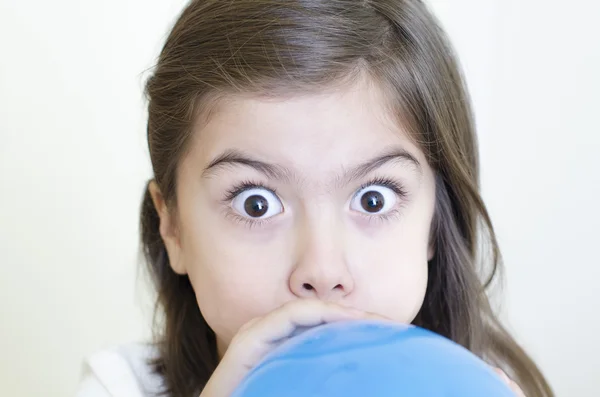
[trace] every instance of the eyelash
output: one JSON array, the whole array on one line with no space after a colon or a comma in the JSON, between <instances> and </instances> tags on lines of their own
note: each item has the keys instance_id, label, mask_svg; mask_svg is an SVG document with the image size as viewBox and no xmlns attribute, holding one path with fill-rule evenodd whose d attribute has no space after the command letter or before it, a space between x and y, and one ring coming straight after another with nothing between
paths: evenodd
<instances>
[{"instance_id":1,"label":"eyelash","mask_svg":"<svg viewBox=\"0 0 600 397\"><path fill-rule=\"evenodd\" d=\"M372 215L359 213L360 216L364 216L368 221L385 221L390 220L399 216L401 208L408 193L402 184L394 180L383 177L375 177L360 185L355 195L364 189L370 186L380 186L388 188L398 195L400 202L399 207L381 215ZM245 180L231 187L227 192L223 200L224 204L228 204L237 196L247 190L256 188L265 189L279 197L277 189L267 186L263 183L250 180ZM242 223L249 228L262 226L270 222L272 218L253 220L239 215L232 211L227 210L225 215L238 222Z\"/></svg>"},{"instance_id":2,"label":"eyelash","mask_svg":"<svg viewBox=\"0 0 600 397\"><path fill-rule=\"evenodd\" d=\"M361 216L371 223L374 222L383 222L398 218L400 214L401 210L405 203L405 200L408 195L408 193L402 184L394 180L383 177L376 177L362 184L353 197L353 198L364 189L370 186L380 186L388 188L398 195L399 201L398 207L387 212L388 213L371 215L372 214L359 213L359 216Z\"/></svg>"},{"instance_id":3,"label":"eyelash","mask_svg":"<svg viewBox=\"0 0 600 397\"><path fill-rule=\"evenodd\" d=\"M232 211L229 205L234 198L245 191L256 188L265 189L269 191L273 194L279 197L276 189L265 185L264 183L257 182L250 180L245 180L233 186L227 191L223 201L226 206L225 216L250 228L262 226L270 222L273 218L260 219L252 220L242 216Z\"/></svg>"},{"instance_id":4,"label":"eyelash","mask_svg":"<svg viewBox=\"0 0 600 397\"><path fill-rule=\"evenodd\" d=\"M401 198L404 198L408 195L403 185L398 182L388 178L382 177L376 177L362 184L358 190L357 193L361 190L373 185L380 186L388 188L393 191Z\"/></svg>"},{"instance_id":5,"label":"eyelash","mask_svg":"<svg viewBox=\"0 0 600 397\"><path fill-rule=\"evenodd\" d=\"M269 187L262 183L256 182L249 180L247 180L242 182L235 185L226 192L226 196L223 200L224 202L228 202L232 200L237 196L247 190L256 188L265 189L269 191L275 195L278 195L276 189Z\"/></svg>"}]
</instances>

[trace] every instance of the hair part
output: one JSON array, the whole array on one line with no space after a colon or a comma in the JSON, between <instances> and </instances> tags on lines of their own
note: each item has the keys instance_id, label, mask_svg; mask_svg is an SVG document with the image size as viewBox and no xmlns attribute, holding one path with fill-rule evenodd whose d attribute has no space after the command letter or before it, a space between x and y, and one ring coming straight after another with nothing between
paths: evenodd
<instances>
[{"instance_id":1,"label":"hair part","mask_svg":"<svg viewBox=\"0 0 600 397\"><path fill-rule=\"evenodd\" d=\"M420 0L289 0L192 0L174 25L162 49L155 70L147 82L148 114L147 137L155 180L171 211L176 211L177 170L189 147L193 135L230 95L248 95L278 99L345 88L366 76L384 95L389 112L410 134L423 151L436 174L436 204L432 230L435 253L429 264L429 280L423 305L413 323L448 337L508 372L529 396L553 396L550 387L534 363L500 323L490 306L486 290L501 268L501 259L491 220L479 192L479 171L477 143L467 90L453 51L438 23ZM188 397L199 394L218 364L215 335L201 315L189 278L172 271L159 231L159 218L148 191L145 191L141 214L141 240L148 268L157 292L156 310L161 316L155 327L160 356L153 364L164 380L165 394L174 397ZM480 251L482 239L490 252Z\"/></svg>"}]
</instances>

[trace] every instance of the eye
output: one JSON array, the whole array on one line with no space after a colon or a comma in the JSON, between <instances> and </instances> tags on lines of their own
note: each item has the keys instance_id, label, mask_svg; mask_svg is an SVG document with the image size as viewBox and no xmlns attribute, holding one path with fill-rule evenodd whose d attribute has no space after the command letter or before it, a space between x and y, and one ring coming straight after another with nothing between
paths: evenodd
<instances>
[{"instance_id":1,"label":"eye","mask_svg":"<svg viewBox=\"0 0 600 397\"><path fill-rule=\"evenodd\" d=\"M283 205L277 196L272 192L263 188L252 188L242 192L235 197L232 202L232 208L242 216L254 219L264 219L269 218L283 212Z\"/></svg>"},{"instance_id":2,"label":"eye","mask_svg":"<svg viewBox=\"0 0 600 397\"><path fill-rule=\"evenodd\" d=\"M394 207L398 199L398 194L388 187L372 185L359 190L353 198L351 204L351 209L357 211L368 214L379 214L386 213Z\"/></svg>"}]
</instances>

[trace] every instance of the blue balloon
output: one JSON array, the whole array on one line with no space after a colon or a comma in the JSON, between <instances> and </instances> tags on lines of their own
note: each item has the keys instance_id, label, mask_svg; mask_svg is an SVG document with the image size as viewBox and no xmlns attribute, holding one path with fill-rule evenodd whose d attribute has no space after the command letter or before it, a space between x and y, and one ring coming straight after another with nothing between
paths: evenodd
<instances>
[{"instance_id":1,"label":"blue balloon","mask_svg":"<svg viewBox=\"0 0 600 397\"><path fill-rule=\"evenodd\" d=\"M380 321L352 321L327 324L310 329L284 342L269 354L252 370L235 391L232 397L436 397L515 397L515 395L487 364L463 347L430 331L411 325L403 325Z\"/></svg>"}]
</instances>

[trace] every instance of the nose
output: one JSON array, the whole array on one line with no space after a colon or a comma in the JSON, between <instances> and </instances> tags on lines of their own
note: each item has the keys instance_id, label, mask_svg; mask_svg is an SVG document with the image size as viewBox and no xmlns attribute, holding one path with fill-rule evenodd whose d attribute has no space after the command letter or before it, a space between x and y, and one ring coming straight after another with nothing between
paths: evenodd
<instances>
[{"instance_id":1,"label":"nose","mask_svg":"<svg viewBox=\"0 0 600 397\"><path fill-rule=\"evenodd\" d=\"M342 231L330 222L315 222L311 227L306 227L298 234L298 253L296 262L289 279L289 287L293 294L301 298L316 298L327 301L340 301L354 290L354 279L349 268L346 258L346 250Z\"/></svg>"}]
</instances>

